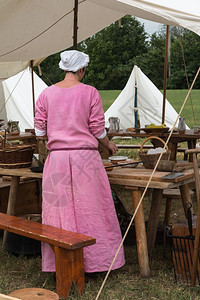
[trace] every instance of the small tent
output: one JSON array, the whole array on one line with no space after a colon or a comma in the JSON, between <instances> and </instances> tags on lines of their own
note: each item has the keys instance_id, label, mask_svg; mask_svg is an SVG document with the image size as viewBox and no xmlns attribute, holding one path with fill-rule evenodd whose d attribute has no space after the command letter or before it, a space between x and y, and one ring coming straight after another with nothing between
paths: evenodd
<instances>
[{"instance_id":1,"label":"small tent","mask_svg":"<svg viewBox=\"0 0 200 300\"><path fill-rule=\"evenodd\" d=\"M19 126L21 131L25 131L26 128L34 128L33 111L32 83L31 72L28 67L27 69L1 82L0 83L0 118L6 121L12 120L13 121L19 121ZM35 102L40 94L47 86L41 78L34 72L34 82Z\"/></svg>"},{"instance_id":2,"label":"small tent","mask_svg":"<svg viewBox=\"0 0 200 300\"><path fill-rule=\"evenodd\" d=\"M151 124L160 125L162 122L162 117L163 95L158 89L144 73L135 65L125 87L117 98L114 102L105 113L106 127L109 127L109 117L118 117L120 120L120 127L121 129L125 128L136 127L137 121L137 116L139 116L140 127L142 128L146 125ZM178 115L177 113L170 103L166 99L166 104L165 123L167 127L172 128L175 121Z\"/></svg>"}]
</instances>

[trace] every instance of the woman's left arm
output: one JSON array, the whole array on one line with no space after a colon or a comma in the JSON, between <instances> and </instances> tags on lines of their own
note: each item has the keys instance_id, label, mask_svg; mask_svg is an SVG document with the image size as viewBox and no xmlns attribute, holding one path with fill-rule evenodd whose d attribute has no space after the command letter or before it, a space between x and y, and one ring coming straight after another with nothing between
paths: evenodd
<instances>
[{"instance_id":1,"label":"woman's left arm","mask_svg":"<svg viewBox=\"0 0 200 300\"><path fill-rule=\"evenodd\" d=\"M36 136L46 136L47 132L47 114L46 109L44 103L44 93L42 93L39 97L36 103L35 109L35 113L34 124Z\"/></svg>"}]
</instances>

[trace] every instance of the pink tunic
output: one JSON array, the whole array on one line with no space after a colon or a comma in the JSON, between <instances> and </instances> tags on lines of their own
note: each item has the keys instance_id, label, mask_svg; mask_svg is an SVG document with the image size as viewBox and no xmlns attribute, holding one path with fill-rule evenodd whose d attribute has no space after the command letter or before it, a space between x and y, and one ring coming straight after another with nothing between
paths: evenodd
<instances>
[{"instance_id":1,"label":"pink tunic","mask_svg":"<svg viewBox=\"0 0 200 300\"><path fill-rule=\"evenodd\" d=\"M61 88L54 85L45 89L39 97L36 106L35 127L40 130L47 130L48 141L47 146L49 150L66 148L65 150L51 151L46 160L43 175L43 191L42 220L44 224L60 227L64 229L88 235L96 238L96 244L88 247L84 248L84 260L85 272L98 272L108 270L121 241L121 233L111 193L109 182L100 156L98 150L70 150L70 148L98 148L98 143L97 138L104 132L104 116L101 99L97 89L82 83L70 88ZM42 271L55 271L55 258L53 252L48 244L42 244ZM112 269L120 268L124 263L124 255L122 247Z\"/></svg>"}]
</instances>

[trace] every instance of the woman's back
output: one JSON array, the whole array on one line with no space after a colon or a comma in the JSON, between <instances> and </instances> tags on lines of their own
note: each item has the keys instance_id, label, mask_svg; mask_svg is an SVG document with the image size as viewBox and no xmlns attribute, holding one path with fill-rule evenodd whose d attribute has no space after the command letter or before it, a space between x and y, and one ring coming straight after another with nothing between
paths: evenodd
<instances>
[{"instance_id":1,"label":"woman's back","mask_svg":"<svg viewBox=\"0 0 200 300\"><path fill-rule=\"evenodd\" d=\"M48 149L52 149L69 147L97 147L98 143L95 137L96 134L103 131L104 125L104 114L102 108L102 102L98 92L94 87L83 84L82 83L66 88L59 87L58 85L53 85L47 88L39 97L37 106L37 110L41 110L41 115L46 114L47 128L48 143L47 145Z\"/></svg>"}]
</instances>

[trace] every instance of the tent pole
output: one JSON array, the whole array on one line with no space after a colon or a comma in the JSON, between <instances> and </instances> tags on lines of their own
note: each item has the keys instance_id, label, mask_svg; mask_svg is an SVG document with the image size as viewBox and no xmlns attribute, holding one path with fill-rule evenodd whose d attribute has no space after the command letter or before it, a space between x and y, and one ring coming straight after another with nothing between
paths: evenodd
<instances>
[{"instance_id":1,"label":"tent pole","mask_svg":"<svg viewBox=\"0 0 200 300\"><path fill-rule=\"evenodd\" d=\"M76 50L77 48L77 41L78 25L78 0L74 0L74 21L73 36L73 49Z\"/></svg>"},{"instance_id":2,"label":"tent pole","mask_svg":"<svg viewBox=\"0 0 200 300\"><path fill-rule=\"evenodd\" d=\"M135 85L135 95L134 104L134 108L135 122L135 128L137 128L137 85Z\"/></svg>"},{"instance_id":3,"label":"tent pole","mask_svg":"<svg viewBox=\"0 0 200 300\"><path fill-rule=\"evenodd\" d=\"M35 99L34 84L34 79L33 64L33 60L31 60L31 72L32 86L32 90L33 104L33 115L35 118Z\"/></svg>"},{"instance_id":4,"label":"tent pole","mask_svg":"<svg viewBox=\"0 0 200 300\"><path fill-rule=\"evenodd\" d=\"M163 93L163 102L162 119L162 123L165 123L165 111L166 97L166 93L167 79L167 75L168 59L168 52L169 36L169 25L167 25L166 32L166 40L165 51L165 55L164 72L164 76Z\"/></svg>"}]
</instances>

